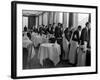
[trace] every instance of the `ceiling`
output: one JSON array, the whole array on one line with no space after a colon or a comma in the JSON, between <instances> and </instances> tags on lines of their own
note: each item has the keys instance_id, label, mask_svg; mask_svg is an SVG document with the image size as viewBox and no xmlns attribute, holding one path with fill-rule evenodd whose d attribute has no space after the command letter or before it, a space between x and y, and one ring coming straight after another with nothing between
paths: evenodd
<instances>
[{"instance_id":1,"label":"ceiling","mask_svg":"<svg viewBox=\"0 0 100 80\"><path fill-rule=\"evenodd\" d=\"M23 16L37 16L43 13L43 11L39 11L27 10L23 10L22 12Z\"/></svg>"}]
</instances>

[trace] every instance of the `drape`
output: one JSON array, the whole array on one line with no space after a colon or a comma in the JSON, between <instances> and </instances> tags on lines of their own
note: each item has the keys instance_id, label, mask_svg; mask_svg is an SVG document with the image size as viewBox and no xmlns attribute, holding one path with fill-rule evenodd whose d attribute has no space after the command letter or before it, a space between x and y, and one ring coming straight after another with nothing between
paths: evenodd
<instances>
[{"instance_id":1,"label":"drape","mask_svg":"<svg viewBox=\"0 0 100 80\"><path fill-rule=\"evenodd\" d=\"M36 16L29 16L28 19L28 29L33 29L34 26L35 28L36 22L36 18L35 20Z\"/></svg>"}]
</instances>

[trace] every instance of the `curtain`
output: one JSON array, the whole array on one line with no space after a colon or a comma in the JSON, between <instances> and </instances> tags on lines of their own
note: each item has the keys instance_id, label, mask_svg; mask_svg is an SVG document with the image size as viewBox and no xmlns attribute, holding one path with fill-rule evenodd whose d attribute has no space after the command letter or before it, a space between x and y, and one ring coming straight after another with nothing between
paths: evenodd
<instances>
[{"instance_id":1,"label":"curtain","mask_svg":"<svg viewBox=\"0 0 100 80\"><path fill-rule=\"evenodd\" d=\"M35 20L36 16L29 16L28 19L28 29L33 29L34 26L35 28L36 22L36 18Z\"/></svg>"}]
</instances>

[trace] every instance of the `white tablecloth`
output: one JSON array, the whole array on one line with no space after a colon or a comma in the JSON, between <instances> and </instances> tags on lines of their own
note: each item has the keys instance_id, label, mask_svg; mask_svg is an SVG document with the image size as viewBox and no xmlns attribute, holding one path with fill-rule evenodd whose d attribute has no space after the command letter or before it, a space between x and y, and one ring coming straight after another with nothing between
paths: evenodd
<instances>
[{"instance_id":1,"label":"white tablecloth","mask_svg":"<svg viewBox=\"0 0 100 80\"><path fill-rule=\"evenodd\" d=\"M32 32L31 36L31 40L34 41L35 37L39 35L38 34L34 32Z\"/></svg>"},{"instance_id":2,"label":"white tablecloth","mask_svg":"<svg viewBox=\"0 0 100 80\"><path fill-rule=\"evenodd\" d=\"M31 36L32 35L33 36L38 35L38 33L32 32Z\"/></svg>"},{"instance_id":3,"label":"white tablecloth","mask_svg":"<svg viewBox=\"0 0 100 80\"><path fill-rule=\"evenodd\" d=\"M31 40L32 40L35 47L36 47L40 44L43 43L47 43L48 41L48 39L42 36L38 35L33 35Z\"/></svg>"},{"instance_id":4,"label":"white tablecloth","mask_svg":"<svg viewBox=\"0 0 100 80\"><path fill-rule=\"evenodd\" d=\"M82 52L84 51L79 47L77 51L77 66L85 66L86 58L86 52Z\"/></svg>"},{"instance_id":5,"label":"white tablecloth","mask_svg":"<svg viewBox=\"0 0 100 80\"><path fill-rule=\"evenodd\" d=\"M68 40L64 37L63 38L63 49L65 53L64 59L67 60L68 60L68 56L69 48L69 44Z\"/></svg>"},{"instance_id":6,"label":"white tablecloth","mask_svg":"<svg viewBox=\"0 0 100 80\"><path fill-rule=\"evenodd\" d=\"M72 40L70 44L69 56L68 59L69 57L69 62L73 64L75 64L76 58L77 46L78 48L78 42Z\"/></svg>"},{"instance_id":7,"label":"white tablecloth","mask_svg":"<svg viewBox=\"0 0 100 80\"><path fill-rule=\"evenodd\" d=\"M47 58L48 58L55 63L53 64L56 65L60 60L59 56L61 53L60 49L60 45L56 44L46 43L42 44L41 43L39 50L38 57L40 61L40 64L43 65L43 60Z\"/></svg>"},{"instance_id":8,"label":"white tablecloth","mask_svg":"<svg viewBox=\"0 0 100 80\"><path fill-rule=\"evenodd\" d=\"M30 38L26 37L28 36L24 36L23 39L22 44L23 42L23 48L27 48L31 43L32 45L32 41L28 39Z\"/></svg>"},{"instance_id":9,"label":"white tablecloth","mask_svg":"<svg viewBox=\"0 0 100 80\"><path fill-rule=\"evenodd\" d=\"M27 48L28 52L28 60L32 59L34 57L35 53L35 51L31 40L27 39L29 38L25 36L23 39L23 48Z\"/></svg>"}]
</instances>

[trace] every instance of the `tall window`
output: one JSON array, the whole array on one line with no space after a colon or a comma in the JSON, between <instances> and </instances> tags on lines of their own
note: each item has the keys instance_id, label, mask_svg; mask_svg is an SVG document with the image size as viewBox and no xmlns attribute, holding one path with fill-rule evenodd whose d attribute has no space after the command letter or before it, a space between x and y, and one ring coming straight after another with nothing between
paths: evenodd
<instances>
[{"instance_id":1,"label":"tall window","mask_svg":"<svg viewBox=\"0 0 100 80\"><path fill-rule=\"evenodd\" d=\"M27 28L28 26L28 17L23 16L22 18L23 20L22 25L24 30L25 25Z\"/></svg>"},{"instance_id":2,"label":"tall window","mask_svg":"<svg viewBox=\"0 0 100 80\"><path fill-rule=\"evenodd\" d=\"M81 25L83 29L85 27L85 23L88 21L89 15L90 14L80 14L82 13L78 14L78 25Z\"/></svg>"}]
</instances>

